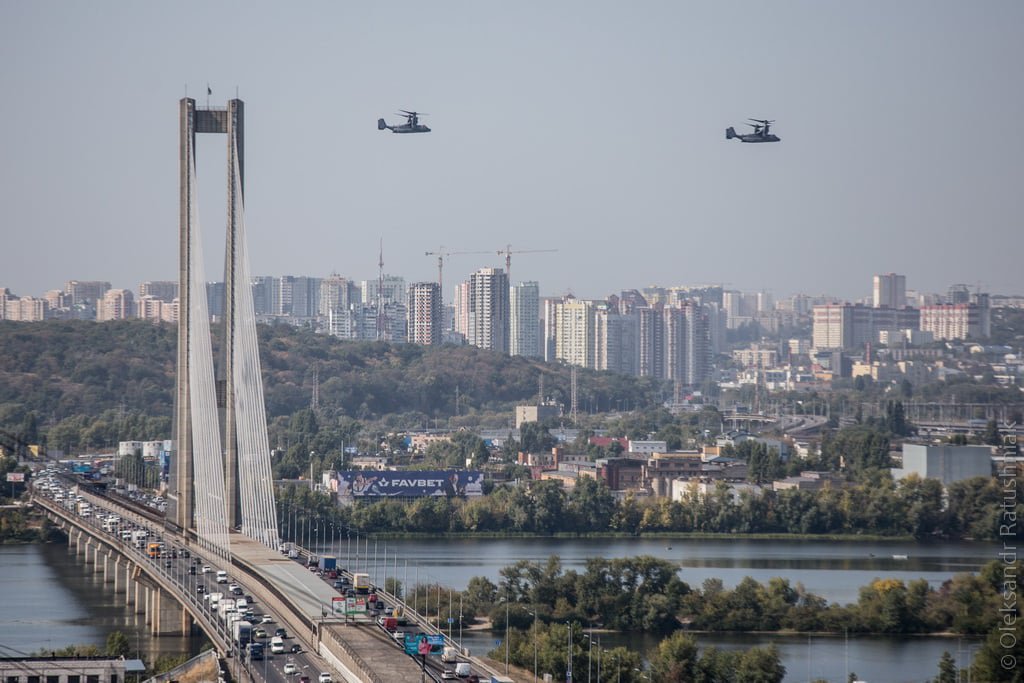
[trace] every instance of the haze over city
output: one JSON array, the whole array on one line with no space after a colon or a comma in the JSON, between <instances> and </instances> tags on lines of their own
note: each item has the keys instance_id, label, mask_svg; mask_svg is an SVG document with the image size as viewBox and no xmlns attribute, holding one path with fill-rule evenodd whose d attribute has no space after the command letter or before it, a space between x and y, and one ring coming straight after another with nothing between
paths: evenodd
<instances>
[{"instance_id":1,"label":"haze over city","mask_svg":"<svg viewBox=\"0 0 1024 683\"><path fill-rule=\"evenodd\" d=\"M512 279L540 281L542 293L596 296L652 284L721 283L733 288L830 294L851 299L869 295L871 273L906 273L908 289L943 292L953 282L979 283L987 292L1020 293L1020 167L1024 105L1016 69L1024 60L1024 5L1010 1L975 4L917 1L894 3L510 3L312 3L301 6L177 3L173 5L4 3L0 8L0 86L3 90L0 174L5 272L0 285L25 295L60 287L68 278L109 280L118 288L177 276L177 101L187 95L215 107L238 95L246 104L246 216L253 273L373 278L382 238L386 271L412 281L436 279L436 260L423 252L445 249L495 253L454 258L445 267L446 288L480 266L503 266L499 248L559 250L512 258ZM219 280L224 220L223 139L210 136L199 143L200 204L207 238L207 274ZM724 128L741 125L747 117L775 118L779 145L747 145L725 140ZM429 135L398 136L375 130L378 116L394 122L398 108L426 111Z\"/></svg>"}]
</instances>

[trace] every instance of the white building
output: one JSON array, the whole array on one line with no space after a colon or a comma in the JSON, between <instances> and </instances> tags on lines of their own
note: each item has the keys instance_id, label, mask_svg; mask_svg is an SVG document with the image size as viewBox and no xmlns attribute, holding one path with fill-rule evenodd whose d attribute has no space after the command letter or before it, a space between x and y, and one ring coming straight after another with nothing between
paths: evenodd
<instances>
[{"instance_id":1,"label":"white building","mask_svg":"<svg viewBox=\"0 0 1024 683\"><path fill-rule=\"evenodd\" d=\"M539 286L536 281L529 281L513 286L510 291L510 328L509 351L510 355L534 358L542 357L540 323L540 305Z\"/></svg>"},{"instance_id":2,"label":"white building","mask_svg":"<svg viewBox=\"0 0 1024 683\"><path fill-rule=\"evenodd\" d=\"M981 476L992 477L992 453L990 447L974 445L966 446L906 444L903 447L903 468L892 468L892 476L896 479L902 479L913 473L922 478L938 479L945 486L958 481Z\"/></svg>"}]
</instances>

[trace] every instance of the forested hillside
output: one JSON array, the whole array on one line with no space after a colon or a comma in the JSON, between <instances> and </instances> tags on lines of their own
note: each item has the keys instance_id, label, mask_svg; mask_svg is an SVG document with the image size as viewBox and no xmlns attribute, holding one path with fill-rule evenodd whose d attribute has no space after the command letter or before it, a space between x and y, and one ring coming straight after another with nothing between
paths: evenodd
<instances>
[{"instance_id":1,"label":"forested hillside","mask_svg":"<svg viewBox=\"0 0 1024 683\"><path fill-rule=\"evenodd\" d=\"M393 425L419 425L458 414L471 421L473 415L503 412L510 421L515 403L535 399L543 372L546 395L569 404L569 370L564 367L464 346L427 347L377 342L350 342L282 325L258 328L268 417L288 416L310 405L316 372L320 380L319 403L323 415L334 418L347 417L365 422L384 420ZM120 425L102 428L96 439L75 439L63 434L59 442L71 446L103 443L118 438L153 438L154 418L170 419L173 400L176 327L141 321L50 321L42 323L23 323L0 321L0 429L16 432L46 431L56 425L89 430L92 419L116 412ZM580 370L578 384L580 408L606 410L620 402L636 407L650 405L660 399L660 388L654 381Z\"/></svg>"}]
</instances>

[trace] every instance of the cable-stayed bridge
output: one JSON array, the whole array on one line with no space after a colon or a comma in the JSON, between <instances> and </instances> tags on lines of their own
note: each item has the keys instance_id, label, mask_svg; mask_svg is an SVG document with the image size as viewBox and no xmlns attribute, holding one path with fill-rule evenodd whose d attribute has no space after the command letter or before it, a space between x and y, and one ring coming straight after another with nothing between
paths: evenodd
<instances>
[{"instance_id":1,"label":"cable-stayed bridge","mask_svg":"<svg viewBox=\"0 0 1024 683\"><path fill-rule=\"evenodd\" d=\"M185 634L197 627L206 633L240 680L290 680L291 675L311 674L311 679L356 681L441 680L437 665L407 655L395 640L369 620L335 616L333 606L345 597L308 569L278 552L279 539L244 221L244 103L236 98L223 107L199 107L192 98L179 101L180 220L179 225L179 311L174 418L174 442L168 486L168 508L165 518L156 518L123 502L65 480L69 497L58 499L51 488L33 489L33 501L68 534L69 546L142 616L154 634ZM225 134L227 141L227 213L224 316L212 331L206 296L195 145L197 134ZM251 660L232 619L206 595L231 589L251 598L291 642L286 650L260 660ZM390 606L404 608L412 630L444 639L444 633L377 586L376 594ZM496 673L477 661L465 658L483 681ZM221 334L219 363L214 363L212 334Z\"/></svg>"}]
</instances>

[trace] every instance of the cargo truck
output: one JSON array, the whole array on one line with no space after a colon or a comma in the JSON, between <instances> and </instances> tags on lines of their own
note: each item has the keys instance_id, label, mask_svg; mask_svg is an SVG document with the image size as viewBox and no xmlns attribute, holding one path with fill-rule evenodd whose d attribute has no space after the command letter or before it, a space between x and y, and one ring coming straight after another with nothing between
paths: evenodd
<instances>
[{"instance_id":1,"label":"cargo truck","mask_svg":"<svg viewBox=\"0 0 1024 683\"><path fill-rule=\"evenodd\" d=\"M353 576L353 588L357 594L366 594L370 592L370 588L369 573L355 573Z\"/></svg>"},{"instance_id":2,"label":"cargo truck","mask_svg":"<svg viewBox=\"0 0 1024 683\"><path fill-rule=\"evenodd\" d=\"M325 572L332 571L336 570L337 566L337 561L335 557L327 556L322 556L319 560L319 568Z\"/></svg>"},{"instance_id":3,"label":"cargo truck","mask_svg":"<svg viewBox=\"0 0 1024 683\"><path fill-rule=\"evenodd\" d=\"M234 640L240 649L244 649L252 640L252 631L250 623L242 620L232 623L232 635Z\"/></svg>"}]
</instances>

